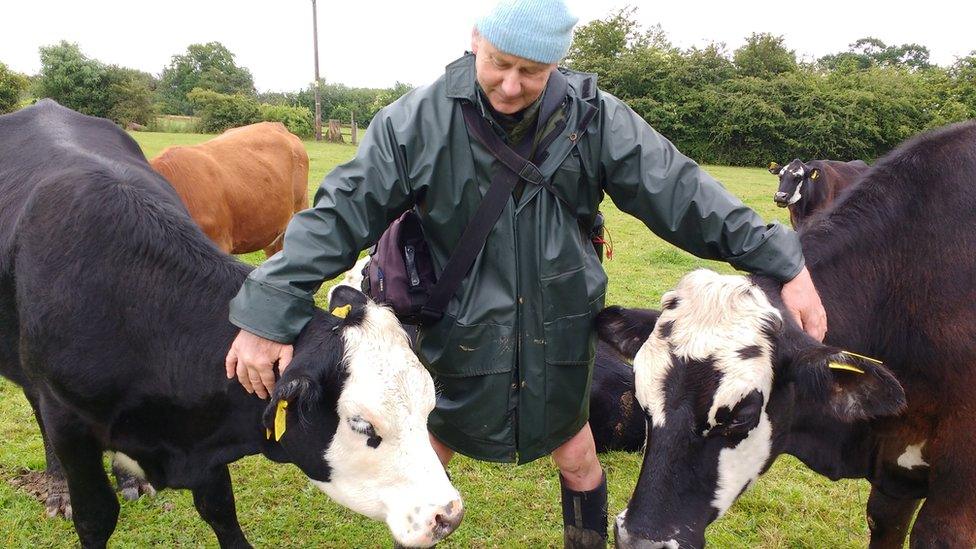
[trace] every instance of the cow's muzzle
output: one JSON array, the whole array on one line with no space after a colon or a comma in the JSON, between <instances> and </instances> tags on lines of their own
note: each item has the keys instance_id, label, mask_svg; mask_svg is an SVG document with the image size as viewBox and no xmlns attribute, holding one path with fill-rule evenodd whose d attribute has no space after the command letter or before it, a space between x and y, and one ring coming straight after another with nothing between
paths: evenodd
<instances>
[{"instance_id":1,"label":"cow's muzzle","mask_svg":"<svg viewBox=\"0 0 976 549\"><path fill-rule=\"evenodd\" d=\"M775 192L773 199L777 206L784 207L788 206L788 197L787 193L781 192Z\"/></svg>"}]
</instances>

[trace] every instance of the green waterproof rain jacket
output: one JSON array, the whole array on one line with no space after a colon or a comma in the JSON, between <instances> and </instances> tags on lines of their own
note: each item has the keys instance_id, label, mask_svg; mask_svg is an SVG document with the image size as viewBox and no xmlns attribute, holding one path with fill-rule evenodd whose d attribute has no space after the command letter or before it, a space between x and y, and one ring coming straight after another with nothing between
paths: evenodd
<instances>
[{"instance_id":1,"label":"green waterproof rain jacket","mask_svg":"<svg viewBox=\"0 0 976 549\"><path fill-rule=\"evenodd\" d=\"M569 81L564 131L550 146L540 169L575 212L543 187L530 185L507 205L474 265L440 321L419 331L416 352L434 378L439 394L428 427L442 442L459 452L482 460L527 462L546 455L578 432L588 419L588 398L595 348L593 317L604 305L607 277L586 233L606 192L620 209L642 220L656 235L700 257L725 260L737 268L787 281L800 272L804 262L796 235L779 224L767 225L618 99L597 89L594 75L560 69ZM322 283L352 267L360 251L374 243L392 220L413 206L419 213L437 272L443 267L488 188L492 171L500 166L489 151L468 136L459 102L473 101L487 117L477 86L473 54L468 54L447 66L445 74L431 85L410 92L374 116L354 159L327 174L316 195L314 207L295 215L285 234L284 250L253 271L231 304L230 321L244 330L281 342L292 342L313 313L313 295ZM599 110L584 129L577 128L584 113L595 106Z\"/></svg>"}]
</instances>

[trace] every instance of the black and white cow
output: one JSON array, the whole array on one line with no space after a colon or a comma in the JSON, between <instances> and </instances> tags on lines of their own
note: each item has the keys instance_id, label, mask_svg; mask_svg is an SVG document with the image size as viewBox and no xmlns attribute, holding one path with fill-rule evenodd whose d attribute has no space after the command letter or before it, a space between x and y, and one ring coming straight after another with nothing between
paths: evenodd
<instances>
[{"instance_id":1,"label":"black and white cow","mask_svg":"<svg viewBox=\"0 0 976 549\"><path fill-rule=\"evenodd\" d=\"M846 162L827 160L814 160L804 163L797 158L784 167L774 162L770 164L768 171L779 178L779 186L773 201L780 207L788 207L792 226L797 229L816 212L824 209L832 203L842 191L854 184L870 168L862 159Z\"/></svg>"},{"instance_id":2,"label":"black and white cow","mask_svg":"<svg viewBox=\"0 0 976 549\"><path fill-rule=\"evenodd\" d=\"M911 530L911 547L976 547L976 437L973 389L976 385L976 193L976 121L945 128L914 138L880 160L855 188L800 233L805 257L828 314L829 329L825 345L812 340L795 325L779 298L779 285L764 277L722 276L709 271L694 271L663 297L661 314L652 333L634 357L637 397L648 417L646 453L640 477L627 509L617 517L617 544L622 547L702 547L705 529L784 452L829 478L865 478L872 484L867 510L872 547L901 547L916 509L925 500ZM597 320L609 338L635 323L648 330L648 322L617 308Z\"/></svg>"},{"instance_id":3,"label":"black and white cow","mask_svg":"<svg viewBox=\"0 0 976 549\"><path fill-rule=\"evenodd\" d=\"M222 547L249 546L238 524L227 463L258 452L273 460L294 463L322 490L339 503L388 525L396 541L406 546L430 546L455 529L463 513L462 503L427 441L426 420L435 403L433 381L410 350L407 337L391 313L348 287L332 294L331 304L343 317L318 310L295 342L294 358L277 383L269 403L249 394L223 374L223 360L237 329L227 321L228 305L250 268L218 250L194 223L171 186L150 168L135 141L108 121L84 116L48 100L0 118L0 332L0 372L33 384L44 429L63 467L73 505L73 521L83 547L104 547L115 527L120 507L100 463L103 449L124 453L134 470L160 488L190 488L199 514L214 530Z\"/></svg>"}]
</instances>

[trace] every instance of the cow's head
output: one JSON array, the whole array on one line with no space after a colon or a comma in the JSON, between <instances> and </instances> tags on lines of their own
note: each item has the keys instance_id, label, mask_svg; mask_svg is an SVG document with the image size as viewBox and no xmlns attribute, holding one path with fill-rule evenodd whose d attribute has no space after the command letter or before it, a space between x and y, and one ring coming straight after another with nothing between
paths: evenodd
<instances>
[{"instance_id":1,"label":"cow's head","mask_svg":"<svg viewBox=\"0 0 976 549\"><path fill-rule=\"evenodd\" d=\"M727 510L784 449L797 409L849 423L897 413L905 406L905 395L899 383L885 367L819 343L803 333L782 309L777 287L764 290L744 276L725 276L700 269L685 276L675 289L662 297L662 312L650 336L634 357L636 396L647 416L647 438L641 475L627 509L616 518L617 547L702 547L706 526ZM621 326L638 318L621 309L607 311L598 318L598 326L611 323ZM605 330L601 337L612 337L613 331ZM821 433L828 445L830 433Z\"/></svg>"},{"instance_id":2,"label":"cow's head","mask_svg":"<svg viewBox=\"0 0 976 549\"><path fill-rule=\"evenodd\" d=\"M774 202L781 207L786 207L797 203L802 198L804 190L809 190L810 186L817 184L821 175L819 169L805 164L799 159L795 159L784 167L774 162L769 165L769 172L779 177L779 186L777 191L774 195Z\"/></svg>"},{"instance_id":3,"label":"cow's head","mask_svg":"<svg viewBox=\"0 0 976 549\"><path fill-rule=\"evenodd\" d=\"M297 464L316 486L340 504L376 520L385 521L398 544L410 547L429 547L457 528L463 514L462 502L430 445L426 422L435 402L433 380L412 352L406 335L392 312L367 300L361 292L348 287L337 287L331 294L330 309L335 315L317 314L296 341L294 358L277 383L264 418L265 425L285 451L288 461ZM284 433L279 432L284 421Z\"/></svg>"}]
</instances>

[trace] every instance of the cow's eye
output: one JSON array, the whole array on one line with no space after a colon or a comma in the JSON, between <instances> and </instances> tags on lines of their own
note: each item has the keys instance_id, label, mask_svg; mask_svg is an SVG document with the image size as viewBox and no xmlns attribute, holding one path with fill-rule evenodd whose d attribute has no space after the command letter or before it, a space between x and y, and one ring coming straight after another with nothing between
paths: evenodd
<instances>
[{"instance_id":1,"label":"cow's eye","mask_svg":"<svg viewBox=\"0 0 976 549\"><path fill-rule=\"evenodd\" d=\"M375 428L371 423L360 416L356 415L349 418L347 422L350 428L354 431L367 437L366 444L372 448L378 447L382 441L382 437L377 434Z\"/></svg>"}]
</instances>

